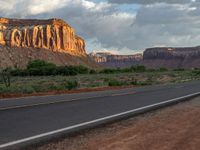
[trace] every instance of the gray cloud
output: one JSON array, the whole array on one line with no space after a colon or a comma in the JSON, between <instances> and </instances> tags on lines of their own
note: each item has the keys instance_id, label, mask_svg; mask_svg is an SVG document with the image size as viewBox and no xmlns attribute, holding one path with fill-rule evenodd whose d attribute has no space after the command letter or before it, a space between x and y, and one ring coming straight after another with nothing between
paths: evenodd
<instances>
[{"instance_id":1,"label":"gray cloud","mask_svg":"<svg viewBox=\"0 0 200 150\"><path fill-rule=\"evenodd\" d=\"M120 0L107 0L111 3L126 4L147 4L160 3L164 3L179 4L189 3L193 0L122 0L124 1Z\"/></svg>"}]
</instances>

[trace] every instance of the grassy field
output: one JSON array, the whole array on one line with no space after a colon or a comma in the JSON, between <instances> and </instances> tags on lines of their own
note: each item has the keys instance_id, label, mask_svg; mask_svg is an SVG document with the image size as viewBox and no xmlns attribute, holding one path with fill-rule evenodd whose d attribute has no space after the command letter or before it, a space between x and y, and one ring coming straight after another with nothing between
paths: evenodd
<instances>
[{"instance_id":1,"label":"grassy field","mask_svg":"<svg viewBox=\"0 0 200 150\"><path fill-rule=\"evenodd\" d=\"M153 85L160 84L177 83L200 79L200 75L199 75L193 71L190 70L186 71L166 71L158 72L160 71L135 73L136 72L126 73L117 73L105 74L101 73L93 74L87 74L72 76L27 76L23 77L17 76L11 76L11 83L10 87L6 87L2 79L0 79L0 94L15 93L29 94L36 93L52 91L69 90L76 89L95 88L113 86L138 86Z\"/></svg>"}]
</instances>

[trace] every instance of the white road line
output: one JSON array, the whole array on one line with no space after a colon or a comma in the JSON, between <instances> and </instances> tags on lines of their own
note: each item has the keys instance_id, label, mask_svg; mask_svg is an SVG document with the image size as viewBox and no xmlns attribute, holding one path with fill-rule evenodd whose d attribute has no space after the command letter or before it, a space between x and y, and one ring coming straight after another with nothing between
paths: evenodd
<instances>
[{"instance_id":1,"label":"white road line","mask_svg":"<svg viewBox=\"0 0 200 150\"><path fill-rule=\"evenodd\" d=\"M195 93L180 97L168 100L163 102L157 103L150 105L135 109L128 111L127 111L113 115L112 115L105 117L101 118L86 122L75 125L60 129L52 131L37 135L22 139L10 142L0 145L0 148L6 148L10 146L14 146L14 145L26 142L40 138L52 135L63 132L65 131L65 132L70 130L75 129L79 127L81 127L95 123L97 123L101 121L105 121L114 118L119 117L124 115L128 115L128 114L136 112L150 108L152 108L158 106L159 106L173 102L175 102L182 99L187 98L194 96L200 95L200 92L196 92L198 93Z\"/></svg>"}]
</instances>

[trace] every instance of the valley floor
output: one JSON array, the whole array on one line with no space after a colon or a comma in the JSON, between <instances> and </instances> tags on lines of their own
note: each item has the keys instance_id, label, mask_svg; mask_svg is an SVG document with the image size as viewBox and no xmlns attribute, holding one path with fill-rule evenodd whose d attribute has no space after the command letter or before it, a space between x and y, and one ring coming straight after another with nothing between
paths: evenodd
<instances>
[{"instance_id":1,"label":"valley floor","mask_svg":"<svg viewBox=\"0 0 200 150\"><path fill-rule=\"evenodd\" d=\"M126 87L162 84L177 83L194 80L200 80L200 75L190 70L188 71L170 71L158 72L160 71L152 72L143 72L137 73L133 72L129 73L124 73L102 74L86 74L74 76L28 76L24 77L22 76L15 77L11 77L11 87L6 87L0 77L0 98L19 97L25 96L50 95L68 93L87 92L91 91L104 90L112 89L118 87Z\"/></svg>"},{"instance_id":2,"label":"valley floor","mask_svg":"<svg viewBox=\"0 0 200 150\"><path fill-rule=\"evenodd\" d=\"M166 108L142 115L125 120L110 124L96 129L92 129L88 131L83 131L82 133L78 134L46 144L32 148L32 150L97 150L156 150L154 149L163 150L199 150L200 146L200 96L190 101L182 103Z\"/></svg>"}]
</instances>

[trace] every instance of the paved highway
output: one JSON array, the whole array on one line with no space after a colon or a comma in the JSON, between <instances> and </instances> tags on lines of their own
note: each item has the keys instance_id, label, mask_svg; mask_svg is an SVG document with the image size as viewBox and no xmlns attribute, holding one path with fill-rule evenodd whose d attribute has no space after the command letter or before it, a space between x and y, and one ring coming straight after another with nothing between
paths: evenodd
<instances>
[{"instance_id":1,"label":"paved highway","mask_svg":"<svg viewBox=\"0 0 200 150\"><path fill-rule=\"evenodd\" d=\"M149 110L156 107L165 105L169 103L199 94L200 94L200 81L194 81L185 83L179 84L133 88L118 90L95 92L75 94L72 94L49 96L32 97L13 99L8 99L0 100L0 149L8 149L15 148L22 145L45 140L51 137L58 136L61 134L87 127L101 124L111 120L126 116L129 114L133 114Z\"/></svg>"}]
</instances>

